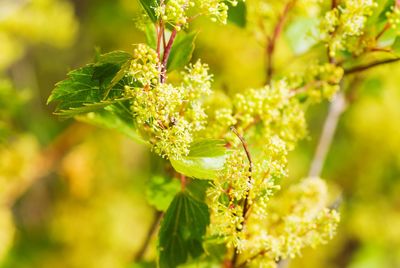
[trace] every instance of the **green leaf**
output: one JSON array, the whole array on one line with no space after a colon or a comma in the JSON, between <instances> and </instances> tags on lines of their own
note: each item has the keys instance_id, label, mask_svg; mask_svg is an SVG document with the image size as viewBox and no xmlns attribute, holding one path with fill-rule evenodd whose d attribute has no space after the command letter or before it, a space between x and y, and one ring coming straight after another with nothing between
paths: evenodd
<instances>
[{"instance_id":1,"label":"green leaf","mask_svg":"<svg viewBox=\"0 0 400 268\"><path fill-rule=\"evenodd\" d=\"M124 103L116 103L118 104L111 105L102 110L81 115L75 116L76 119L83 122L95 125L101 127L117 131L127 136L133 140L137 142L142 144L146 143L137 132L136 128L131 116L124 114L129 112L125 110Z\"/></svg>"},{"instance_id":2,"label":"green leaf","mask_svg":"<svg viewBox=\"0 0 400 268\"><path fill-rule=\"evenodd\" d=\"M226 154L225 142L223 140L217 139L201 139L194 142L190 145L190 151L189 156L192 157L208 157L221 156Z\"/></svg>"},{"instance_id":3,"label":"green leaf","mask_svg":"<svg viewBox=\"0 0 400 268\"><path fill-rule=\"evenodd\" d=\"M159 266L162 268L173 268L187 261L189 256L195 258L199 256L203 253L202 242L207 227L210 221L208 208L206 204L193 198L185 192L180 192L175 197L168 209L161 224L159 235L159 248L160 252L159 259Z\"/></svg>"},{"instance_id":4,"label":"green leaf","mask_svg":"<svg viewBox=\"0 0 400 268\"><path fill-rule=\"evenodd\" d=\"M194 199L196 199L200 201L205 201L206 196L206 192L208 188L210 185L210 181L206 180L192 180L191 182L186 185L186 189L187 193L191 195Z\"/></svg>"},{"instance_id":5,"label":"green leaf","mask_svg":"<svg viewBox=\"0 0 400 268\"><path fill-rule=\"evenodd\" d=\"M153 22L156 22L158 18L157 17L155 13L155 9L159 4L159 0L139 0L140 3L149 17Z\"/></svg>"},{"instance_id":6,"label":"green leaf","mask_svg":"<svg viewBox=\"0 0 400 268\"><path fill-rule=\"evenodd\" d=\"M159 176L154 176L150 181L146 193L147 199L150 204L154 206L157 210L162 211L166 211L168 207L171 203L175 195L179 192L181 188L180 183L177 179L166 178Z\"/></svg>"},{"instance_id":7,"label":"green leaf","mask_svg":"<svg viewBox=\"0 0 400 268\"><path fill-rule=\"evenodd\" d=\"M317 43L317 39L312 36L317 35L315 32L318 27L319 20L316 18L302 17L298 17L290 24L285 32L286 39L287 39L291 48L296 55L302 54L306 52L313 46Z\"/></svg>"},{"instance_id":8,"label":"green leaf","mask_svg":"<svg viewBox=\"0 0 400 268\"><path fill-rule=\"evenodd\" d=\"M396 37L396 38L392 46L392 50L396 55L400 56L400 36Z\"/></svg>"},{"instance_id":9,"label":"green leaf","mask_svg":"<svg viewBox=\"0 0 400 268\"><path fill-rule=\"evenodd\" d=\"M82 106L78 107L73 107L67 110L59 110L54 113L54 114L67 118L76 116L93 112L102 110L103 109L113 104L127 100L129 100L126 98L120 98L122 99L118 99L106 101L100 101L96 103L83 103Z\"/></svg>"},{"instance_id":10,"label":"green leaf","mask_svg":"<svg viewBox=\"0 0 400 268\"><path fill-rule=\"evenodd\" d=\"M103 98L106 99L109 95L111 90L122 80L130 66L132 57L129 53L121 51L116 51L101 55L96 62L94 66L95 69L93 77L95 79L99 79L99 81L102 81L102 85L106 86L105 91Z\"/></svg>"},{"instance_id":11,"label":"green leaf","mask_svg":"<svg viewBox=\"0 0 400 268\"><path fill-rule=\"evenodd\" d=\"M91 102L100 101L100 98L96 98L99 94L99 82L92 79L94 71L93 65L88 65L88 66L72 71L68 73L68 79L62 81L56 84L56 87L48 99L48 103L55 101L62 101L58 106L59 109L67 109L80 106L86 102Z\"/></svg>"},{"instance_id":12,"label":"green leaf","mask_svg":"<svg viewBox=\"0 0 400 268\"><path fill-rule=\"evenodd\" d=\"M131 54L120 51L116 51L99 56L97 62L72 71L67 74L68 78L56 84L56 86L49 98L48 103L56 101L58 104L56 110L56 114L68 117L90 112L97 111L107 106L120 101L124 101L123 92L123 76L120 72L122 67L131 60Z\"/></svg>"},{"instance_id":13,"label":"green leaf","mask_svg":"<svg viewBox=\"0 0 400 268\"><path fill-rule=\"evenodd\" d=\"M171 50L167 65L167 70L170 71L184 67L190 60L192 56L195 47L194 43L198 33L192 33L186 34L179 34L174 43Z\"/></svg>"},{"instance_id":14,"label":"green leaf","mask_svg":"<svg viewBox=\"0 0 400 268\"><path fill-rule=\"evenodd\" d=\"M230 22L242 28L244 28L246 26L247 22L246 18L247 12L246 4L243 2L239 1L236 6L234 6L229 2L226 1L227 5L229 6L228 13L228 22Z\"/></svg>"},{"instance_id":15,"label":"green leaf","mask_svg":"<svg viewBox=\"0 0 400 268\"><path fill-rule=\"evenodd\" d=\"M131 54L127 52L121 51L113 51L108 53L100 55L97 59L95 63L95 67L98 67L104 64L112 64L118 67L122 66L123 64L132 58Z\"/></svg>"},{"instance_id":16,"label":"green leaf","mask_svg":"<svg viewBox=\"0 0 400 268\"><path fill-rule=\"evenodd\" d=\"M218 172L223 168L227 154L227 150L224 146L224 142L220 140L202 140L192 143L189 155L178 160L170 159L171 163L176 171L187 176L192 177L199 179L206 179L211 180L215 178Z\"/></svg>"},{"instance_id":17,"label":"green leaf","mask_svg":"<svg viewBox=\"0 0 400 268\"><path fill-rule=\"evenodd\" d=\"M397 35L397 30L392 28L389 28L389 29L385 31L379 39L377 43L377 47L386 48L384 47L394 46L395 41L396 43Z\"/></svg>"},{"instance_id":18,"label":"green leaf","mask_svg":"<svg viewBox=\"0 0 400 268\"><path fill-rule=\"evenodd\" d=\"M227 251L225 238L220 236L213 236L204 241L204 249L207 255L211 258L216 260L220 263L223 259Z\"/></svg>"},{"instance_id":19,"label":"green leaf","mask_svg":"<svg viewBox=\"0 0 400 268\"><path fill-rule=\"evenodd\" d=\"M148 23L145 28L145 32L146 40L148 45L155 50L156 50L157 46L157 39L156 34L157 36L155 25L151 23Z\"/></svg>"}]
</instances>

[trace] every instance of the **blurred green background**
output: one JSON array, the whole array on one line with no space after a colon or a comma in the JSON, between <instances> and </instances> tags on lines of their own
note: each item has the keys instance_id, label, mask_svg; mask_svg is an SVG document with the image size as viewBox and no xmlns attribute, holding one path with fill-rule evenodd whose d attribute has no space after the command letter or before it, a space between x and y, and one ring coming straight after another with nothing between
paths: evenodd
<instances>
[{"instance_id":1,"label":"blurred green background","mask_svg":"<svg viewBox=\"0 0 400 268\"><path fill-rule=\"evenodd\" d=\"M119 50L131 51L135 43L144 42L144 35L134 27L140 10L136 0L0 0L0 268L50 268L130 267L156 212L146 201L146 183L154 166L151 154L145 149L117 133L96 128L70 120L62 121L52 114L54 107L46 105L46 101L55 83L65 78L66 72L93 60L96 49L104 52ZM349 267L353 268L400 267L400 89L400 64L377 68L364 74L366 78L358 87L356 98L342 117L322 175L332 187L342 192L343 198L340 209L343 218L336 237L329 245L305 251L303 257L290 262L289 267ZM209 63L215 78L215 89L231 94L253 87L261 87L264 80L263 48L250 32L231 25L223 26L200 20L193 25L200 30L194 57ZM327 111L328 103L323 103L308 110L309 138L303 141L290 157L290 181L296 181L306 176ZM282 37L276 57L277 70L285 73L290 69L302 68L300 62L292 62L293 53ZM148 251L146 258L151 259L155 252Z\"/></svg>"}]
</instances>

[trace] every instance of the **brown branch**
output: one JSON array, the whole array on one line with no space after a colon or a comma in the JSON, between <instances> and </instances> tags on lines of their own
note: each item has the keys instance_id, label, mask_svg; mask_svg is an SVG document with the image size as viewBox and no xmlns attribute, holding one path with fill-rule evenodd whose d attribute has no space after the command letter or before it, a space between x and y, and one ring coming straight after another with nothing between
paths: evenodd
<instances>
[{"instance_id":1,"label":"brown branch","mask_svg":"<svg viewBox=\"0 0 400 268\"><path fill-rule=\"evenodd\" d=\"M135 254L134 259L135 262L138 262L142 260L148 248L152 238L154 235L156 231L163 216L163 213L159 211L155 211L153 220L147 233L145 239L138 252Z\"/></svg>"},{"instance_id":2,"label":"brown branch","mask_svg":"<svg viewBox=\"0 0 400 268\"><path fill-rule=\"evenodd\" d=\"M368 51L373 52L386 52L390 53L393 51L389 48L385 48L371 47L373 48L369 48Z\"/></svg>"},{"instance_id":3,"label":"brown branch","mask_svg":"<svg viewBox=\"0 0 400 268\"><path fill-rule=\"evenodd\" d=\"M390 29L390 24L388 23L386 23L383 29L379 32L375 38L376 41L380 39L385 32L389 29Z\"/></svg>"},{"instance_id":4,"label":"brown branch","mask_svg":"<svg viewBox=\"0 0 400 268\"><path fill-rule=\"evenodd\" d=\"M400 61L400 57L398 58L388 59L374 62L363 65L358 66L350 68L344 71L344 75L348 75L356 73L365 71L372 68L382 65L392 63L399 61Z\"/></svg>"},{"instance_id":5,"label":"brown branch","mask_svg":"<svg viewBox=\"0 0 400 268\"><path fill-rule=\"evenodd\" d=\"M273 65L273 56L275 51L276 43L281 33L287 16L289 12L293 7L295 3L295 0L292 0L287 3L284 8L282 13L279 17L277 23L274 28L274 30L272 34L272 36L267 38L267 42L268 44L266 50L266 84L270 84L271 82L274 70Z\"/></svg>"},{"instance_id":6,"label":"brown branch","mask_svg":"<svg viewBox=\"0 0 400 268\"><path fill-rule=\"evenodd\" d=\"M317 87L322 86L325 81L319 80L314 80L310 82L309 82L303 86L296 88L291 89L290 92L290 97L293 97L299 94L301 94L305 92L309 89L313 87Z\"/></svg>"},{"instance_id":7,"label":"brown branch","mask_svg":"<svg viewBox=\"0 0 400 268\"><path fill-rule=\"evenodd\" d=\"M267 252L267 250L263 250L261 251L247 259L242 263L237 266L238 268L242 268L246 267L247 264L258 257L261 256L265 255Z\"/></svg>"},{"instance_id":8,"label":"brown branch","mask_svg":"<svg viewBox=\"0 0 400 268\"><path fill-rule=\"evenodd\" d=\"M252 159L250 153L248 149L248 147L247 143L242 135L239 134L235 127L231 127L231 131L238 137L242 144L243 148L244 149L249 162L249 170L250 174L252 172L253 164Z\"/></svg>"}]
</instances>

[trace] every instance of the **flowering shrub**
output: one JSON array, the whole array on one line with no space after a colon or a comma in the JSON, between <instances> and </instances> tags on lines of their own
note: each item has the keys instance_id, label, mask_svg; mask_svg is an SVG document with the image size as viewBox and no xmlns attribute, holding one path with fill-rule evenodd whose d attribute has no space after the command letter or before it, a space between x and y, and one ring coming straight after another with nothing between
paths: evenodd
<instances>
[{"instance_id":1,"label":"flowering shrub","mask_svg":"<svg viewBox=\"0 0 400 268\"><path fill-rule=\"evenodd\" d=\"M57 114L121 131L137 141L146 145L155 153L166 160L165 180L156 177L161 182L151 188L148 195L150 203L161 210L165 210L158 236L158 263L160 267L174 267L196 263L202 267L222 264L226 267L275 267L283 260L300 256L303 248L327 243L334 235L340 218L329 197L326 183L318 177L320 172L311 172L309 177L289 187L284 182L288 177L288 155L307 134L305 112L310 105L326 100L335 102L342 99L348 82L352 82L351 75L382 64L399 60L395 57L359 66L358 59L375 51L396 52L399 44L397 35L393 35L390 44L381 44L379 39L398 24L398 2L388 1L384 3L369 0L317 1L301 1L291 0L286 3L270 3L266 1L226 1L140 0L143 10L142 21L138 24L147 36L147 44L137 44L132 53L117 51L98 56L94 63L70 72L67 79L57 84L48 102L57 102ZM212 21L224 24L229 21L241 27L246 25L246 13L249 17L247 27L259 37L265 36L266 58L266 84L231 96L221 105L220 96L213 91L213 77L207 64L196 59L190 64L197 34L190 32L190 23L200 15L209 16ZM318 16L308 33L313 40L304 50L315 50L316 59L301 72L276 75L273 58L278 39L288 22L296 21L296 17ZM167 190L170 202L168 208L160 203L166 201L158 193ZM168 185L180 179L181 190ZM273 10L277 8L282 10L275 19Z\"/></svg>"}]
</instances>

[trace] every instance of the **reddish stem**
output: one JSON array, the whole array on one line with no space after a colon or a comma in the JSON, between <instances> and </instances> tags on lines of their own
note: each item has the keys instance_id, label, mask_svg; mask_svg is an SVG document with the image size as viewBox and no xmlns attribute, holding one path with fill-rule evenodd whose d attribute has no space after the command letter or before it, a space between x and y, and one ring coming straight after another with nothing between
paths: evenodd
<instances>
[{"instance_id":1,"label":"reddish stem","mask_svg":"<svg viewBox=\"0 0 400 268\"><path fill-rule=\"evenodd\" d=\"M165 48L163 58L161 65L161 72L160 79L161 83L164 83L166 80L166 70L169 56L170 56L171 51L173 43L177 35L177 31L178 30L174 29L171 34L170 38Z\"/></svg>"},{"instance_id":2,"label":"reddish stem","mask_svg":"<svg viewBox=\"0 0 400 268\"><path fill-rule=\"evenodd\" d=\"M186 187L187 182L186 177L185 175L181 174L180 173L181 188L182 191L184 191Z\"/></svg>"},{"instance_id":3,"label":"reddish stem","mask_svg":"<svg viewBox=\"0 0 400 268\"><path fill-rule=\"evenodd\" d=\"M388 23L386 23L383 29L379 32L375 38L376 41L380 39L380 36L381 38L383 34L390 28L390 24Z\"/></svg>"},{"instance_id":4,"label":"reddish stem","mask_svg":"<svg viewBox=\"0 0 400 268\"><path fill-rule=\"evenodd\" d=\"M372 52L391 52L391 49L387 48L370 48L369 50Z\"/></svg>"},{"instance_id":5,"label":"reddish stem","mask_svg":"<svg viewBox=\"0 0 400 268\"><path fill-rule=\"evenodd\" d=\"M165 29L163 29L162 39L163 43L163 48L165 51L166 45L167 41L166 43Z\"/></svg>"},{"instance_id":6,"label":"reddish stem","mask_svg":"<svg viewBox=\"0 0 400 268\"><path fill-rule=\"evenodd\" d=\"M281 33L283 28L286 17L289 12L293 7L295 3L295 0L292 0L286 4L282 13L278 19L278 21L274 29L273 33L271 37L268 37L268 43L266 52L267 56L266 61L267 59L267 66L266 70L267 84L270 84L271 82L272 77L273 73L273 56L275 49L277 40Z\"/></svg>"}]
</instances>

